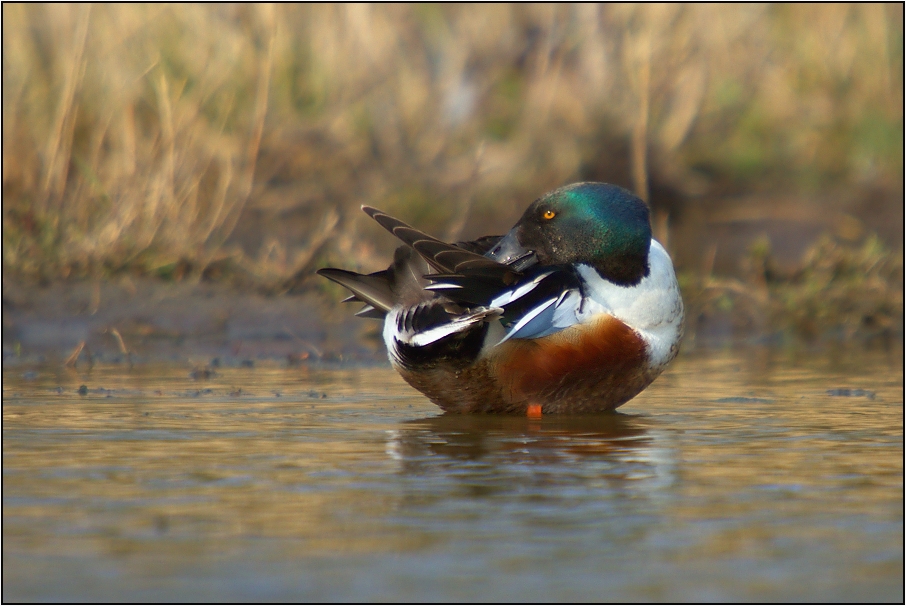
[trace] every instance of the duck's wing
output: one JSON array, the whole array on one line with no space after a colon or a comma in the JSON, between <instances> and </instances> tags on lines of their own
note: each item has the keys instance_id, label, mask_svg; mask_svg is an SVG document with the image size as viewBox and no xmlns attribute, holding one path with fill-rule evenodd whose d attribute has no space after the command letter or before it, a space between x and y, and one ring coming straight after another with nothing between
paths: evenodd
<instances>
[{"instance_id":1,"label":"duck's wing","mask_svg":"<svg viewBox=\"0 0 906 606\"><path fill-rule=\"evenodd\" d=\"M468 308L475 305L501 310L500 319L506 331L501 343L511 338L532 339L549 335L577 323L583 300L583 293L580 280L573 268L568 266L537 266L520 275L514 283L506 285L496 282L475 279L466 273L457 275L431 275L425 276L435 282L425 288Z\"/></svg>"},{"instance_id":2,"label":"duck's wing","mask_svg":"<svg viewBox=\"0 0 906 606\"><path fill-rule=\"evenodd\" d=\"M484 236L472 241L459 241L454 243L455 246L480 255L484 255L494 247L501 240L503 236Z\"/></svg>"},{"instance_id":3,"label":"duck's wing","mask_svg":"<svg viewBox=\"0 0 906 606\"><path fill-rule=\"evenodd\" d=\"M578 277L570 267L544 267L537 269L525 277L512 287L498 293L488 305L504 309L501 319L506 331L501 343L512 338L529 339L543 337L578 323L578 313L581 307L583 298L581 285Z\"/></svg>"},{"instance_id":4,"label":"duck's wing","mask_svg":"<svg viewBox=\"0 0 906 606\"><path fill-rule=\"evenodd\" d=\"M512 281L515 273L511 267L488 258L472 250L480 250L494 238L500 240L498 236L487 237L471 243L466 243L465 247L443 242L373 207L363 206L362 210L395 236L418 252L439 275L458 274L467 274L475 278ZM489 244L486 249L490 249L493 244Z\"/></svg>"},{"instance_id":5,"label":"duck's wing","mask_svg":"<svg viewBox=\"0 0 906 606\"><path fill-rule=\"evenodd\" d=\"M434 284L424 284L422 288L442 295L460 304L468 306L485 305L498 294L518 282L524 269L531 266L535 261L531 252L504 264L483 255L499 242L502 236L486 236L470 242L445 243L373 207L363 206L364 212L418 253L435 273L425 272L422 276Z\"/></svg>"},{"instance_id":6,"label":"duck's wing","mask_svg":"<svg viewBox=\"0 0 906 606\"><path fill-rule=\"evenodd\" d=\"M532 266L533 260L520 259L504 264L482 255L499 243L501 236L488 236L474 241L447 244L374 208L365 206L363 210L407 245L396 250L393 263L387 270L366 275L339 269L325 268L318 273L348 288L354 294L345 301L360 301L367 304L357 315L382 319L395 306L402 302L420 316L442 309L418 304L437 295L463 308L444 310L451 317L465 313L464 309L490 308L497 310L495 316L503 315L502 319L507 330L507 338L532 338L564 328L556 319L561 317L565 305L573 300L563 293L577 292L574 273L563 268ZM469 322L477 321L479 317L469 315ZM438 320L432 316L432 325Z\"/></svg>"}]
</instances>

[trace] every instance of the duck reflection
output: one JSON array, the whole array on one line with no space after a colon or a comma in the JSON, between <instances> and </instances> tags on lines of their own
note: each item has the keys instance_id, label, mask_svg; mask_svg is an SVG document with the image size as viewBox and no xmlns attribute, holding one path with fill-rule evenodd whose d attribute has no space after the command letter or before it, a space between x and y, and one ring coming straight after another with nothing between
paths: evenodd
<instances>
[{"instance_id":1,"label":"duck reflection","mask_svg":"<svg viewBox=\"0 0 906 606\"><path fill-rule=\"evenodd\" d=\"M576 489L580 491L645 490L671 483L674 476L675 463L667 434L657 429L656 421L647 417L611 413L603 415L544 417L538 420L512 416L442 415L405 422L387 434L386 453L400 464L400 474L416 484L412 488L421 495L426 492L441 493L455 486L473 496L515 492L540 497L559 495Z\"/></svg>"},{"instance_id":2,"label":"duck reflection","mask_svg":"<svg viewBox=\"0 0 906 606\"><path fill-rule=\"evenodd\" d=\"M469 415L442 415L404 422L399 430L393 433L387 452L395 458L409 459L432 455L462 460L478 460L491 456L517 459L558 460L564 457L601 457L649 446L651 442L646 425L648 420L613 412L604 415L553 416L537 419L515 416Z\"/></svg>"}]
</instances>

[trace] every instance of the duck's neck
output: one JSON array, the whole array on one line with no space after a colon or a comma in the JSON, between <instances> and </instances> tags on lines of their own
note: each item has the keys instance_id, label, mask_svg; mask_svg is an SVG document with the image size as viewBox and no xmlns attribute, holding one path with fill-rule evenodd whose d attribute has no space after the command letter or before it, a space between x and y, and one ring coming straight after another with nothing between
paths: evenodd
<instances>
[{"instance_id":1,"label":"duck's neck","mask_svg":"<svg viewBox=\"0 0 906 606\"><path fill-rule=\"evenodd\" d=\"M638 285L650 272L648 254L647 249L644 254L636 255L623 255L619 257L612 257L594 262L588 265L595 270L600 277L618 286L630 287Z\"/></svg>"}]
</instances>

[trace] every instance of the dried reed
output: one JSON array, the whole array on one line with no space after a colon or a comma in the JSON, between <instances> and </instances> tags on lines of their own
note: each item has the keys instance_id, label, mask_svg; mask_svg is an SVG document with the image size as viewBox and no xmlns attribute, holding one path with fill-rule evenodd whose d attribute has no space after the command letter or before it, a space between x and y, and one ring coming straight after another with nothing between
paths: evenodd
<instances>
[{"instance_id":1,"label":"dried reed","mask_svg":"<svg viewBox=\"0 0 906 606\"><path fill-rule=\"evenodd\" d=\"M372 270L376 235L355 210L363 202L385 207L440 233L461 234L469 220L503 227L538 193L573 179L614 179L648 197L652 179L667 180L682 191L699 192L714 182L794 184L878 181L902 184L903 5L131 5L3 4L3 268L51 277L132 269L164 274L181 261L197 276L214 263L229 260L262 276L288 278L323 254ZM661 212L657 228L666 233L667 217Z\"/></svg>"}]
</instances>

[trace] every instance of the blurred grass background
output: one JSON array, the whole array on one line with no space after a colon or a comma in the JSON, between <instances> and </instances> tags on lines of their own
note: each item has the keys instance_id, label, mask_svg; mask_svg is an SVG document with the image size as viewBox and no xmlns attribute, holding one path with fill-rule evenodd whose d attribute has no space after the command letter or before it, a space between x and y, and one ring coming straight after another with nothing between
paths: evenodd
<instances>
[{"instance_id":1,"label":"blurred grass background","mask_svg":"<svg viewBox=\"0 0 906 606\"><path fill-rule=\"evenodd\" d=\"M329 287L311 279L311 271L324 263L371 272L384 266L395 242L358 210L362 203L376 206L442 238L456 239L506 231L533 199L555 187L579 180L605 180L633 189L652 204L655 232L675 257L694 327L697 318L727 313L731 325L788 326L801 333L902 333L903 141L903 4L690 5L271 5L3 4L3 272L23 279L104 278L126 272L169 279L224 280L276 292Z\"/></svg>"}]
</instances>

